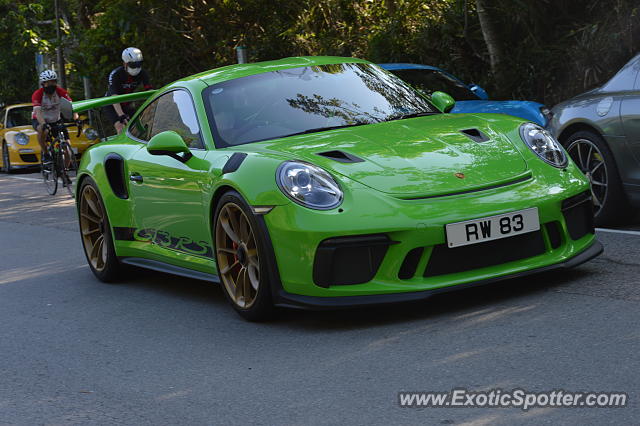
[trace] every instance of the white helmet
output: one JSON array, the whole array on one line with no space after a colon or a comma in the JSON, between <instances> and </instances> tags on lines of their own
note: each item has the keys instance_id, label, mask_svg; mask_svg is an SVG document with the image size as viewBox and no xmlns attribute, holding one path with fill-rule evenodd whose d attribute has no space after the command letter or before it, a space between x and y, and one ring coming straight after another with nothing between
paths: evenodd
<instances>
[{"instance_id":1,"label":"white helmet","mask_svg":"<svg viewBox=\"0 0 640 426\"><path fill-rule=\"evenodd\" d=\"M137 48L133 47L129 47L125 49L124 49L122 53L122 58L123 62L127 63L134 62L139 62L143 60L143 56L141 50Z\"/></svg>"},{"instance_id":2,"label":"white helmet","mask_svg":"<svg viewBox=\"0 0 640 426\"><path fill-rule=\"evenodd\" d=\"M46 70L39 74L39 81L41 84L47 81L56 80L57 80L57 75L54 71L50 70Z\"/></svg>"}]
</instances>

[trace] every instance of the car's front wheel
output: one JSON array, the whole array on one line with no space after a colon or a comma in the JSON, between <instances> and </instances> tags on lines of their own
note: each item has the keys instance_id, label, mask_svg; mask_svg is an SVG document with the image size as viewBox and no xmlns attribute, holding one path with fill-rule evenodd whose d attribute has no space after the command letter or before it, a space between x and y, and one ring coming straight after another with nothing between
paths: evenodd
<instances>
[{"instance_id":1,"label":"car's front wheel","mask_svg":"<svg viewBox=\"0 0 640 426\"><path fill-rule=\"evenodd\" d=\"M250 321L259 321L269 319L273 312L273 306L266 253L267 248L265 238L262 234L252 210L239 194L234 191L229 191L222 196L218 202L214 215L214 229L215 253L219 277L221 281L225 295L233 307L241 316Z\"/></svg>"},{"instance_id":2,"label":"car's front wheel","mask_svg":"<svg viewBox=\"0 0 640 426\"><path fill-rule=\"evenodd\" d=\"M594 206L595 224L598 226L619 223L629 218L631 210L625 195L613 155L604 140L598 135L589 131L580 131L571 135L564 144L570 156L583 173L588 177L591 183L591 190Z\"/></svg>"},{"instance_id":3,"label":"car's front wheel","mask_svg":"<svg viewBox=\"0 0 640 426\"><path fill-rule=\"evenodd\" d=\"M1 170L5 173L11 173L11 167L9 153L8 148L6 142L3 142L2 147L2 168Z\"/></svg>"},{"instance_id":4,"label":"car's front wheel","mask_svg":"<svg viewBox=\"0 0 640 426\"><path fill-rule=\"evenodd\" d=\"M110 225L102 199L95 183L90 178L86 178L82 182L79 192L78 206L79 210L79 220L82 243L89 266L96 277L104 282L112 282L118 279L122 270L122 266L116 257Z\"/></svg>"}]
</instances>

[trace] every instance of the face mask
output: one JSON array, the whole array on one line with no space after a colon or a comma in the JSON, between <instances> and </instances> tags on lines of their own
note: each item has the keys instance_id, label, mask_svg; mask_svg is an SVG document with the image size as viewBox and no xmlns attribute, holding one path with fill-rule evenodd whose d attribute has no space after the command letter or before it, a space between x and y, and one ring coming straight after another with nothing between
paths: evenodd
<instances>
[{"instance_id":1,"label":"face mask","mask_svg":"<svg viewBox=\"0 0 640 426\"><path fill-rule=\"evenodd\" d=\"M137 76L140 72L142 67L136 68L127 67L127 72L132 76Z\"/></svg>"},{"instance_id":2,"label":"face mask","mask_svg":"<svg viewBox=\"0 0 640 426\"><path fill-rule=\"evenodd\" d=\"M56 90L57 86L55 85L51 85L49 86L45 86L44 88L44 92L49 95L53 94Z\"/></svg>"}]
</instances>

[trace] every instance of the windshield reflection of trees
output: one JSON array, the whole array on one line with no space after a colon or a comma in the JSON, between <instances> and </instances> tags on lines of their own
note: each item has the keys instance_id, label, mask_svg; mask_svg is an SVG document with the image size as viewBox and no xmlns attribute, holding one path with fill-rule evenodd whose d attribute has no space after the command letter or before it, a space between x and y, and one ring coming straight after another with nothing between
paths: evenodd
<instances>
[{"instance_id":1,"label":"windshield reflection of trees","mask_svg":"<svg viewBox=\"0 0 640 426\"><path fill-rule=\"evenodd\" d=\"M354 73L371 92L371 100L374 101L376 95L381 95L387 103L379 102L368 110L364 107L354 102L333 97L327 99L322 94L316 93L309 95L301 93L297 93L295 98L287 98L286 100L290 107L315 115L327 118L338 118L343 120L343 124L368 124L387 120L396 113L435 112L433 107L413 89L396 77L373 66L365 64L335 64L305 68L298 78L306 81L312 77L305 75L308 71L333 74Z\"/></svg>"}]
</instances>

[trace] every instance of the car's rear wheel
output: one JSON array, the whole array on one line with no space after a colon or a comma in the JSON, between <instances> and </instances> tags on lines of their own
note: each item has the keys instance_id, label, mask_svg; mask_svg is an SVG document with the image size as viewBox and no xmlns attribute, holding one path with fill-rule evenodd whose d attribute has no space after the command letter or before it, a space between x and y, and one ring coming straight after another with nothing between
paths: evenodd
<instances>
[{"instance_id":1,"label":"car's rear wheel","mask_svg":"<svg viewBox=\"0 0 640 426\"><path fill-rule=\"evenodd\" d=\"M2 171L5 173L11 173L11 170L12 172L10 160L8 148L6 142L3 142L2 147Z\"/></svg>"},{"instance_id":2,"label":"car's rear wheel","mask_svg":"<svg viewBox=\"0 0 640 426\"><path fill-rule=\"evenodd\" d=\"M590 131L580 131L573 134L566 140L565 145L569 154L580 169L589 179L591 183L591 190L594 206L595 222L597 226L620 223L628 219L631 211L623 189L622 184L614 158L608 146L600 136Z\"/></svg>"},{"instance_id":3,"label":"car's rear wheel","mask_svg":"<svg viewBox=\"0 0 640 426\"><path fill-rule=\"evenodd\" d=\"M82 183L79 192L79 220L82 243L89 266L96 277L104 282L113 282L119 278L122 267L116 256L115 250L113 245L111 229L103 202L96 185L90 178L85 178Z\"/></svg>"},{"instance_id":4,"label":"car's rear wheel","mask_svg":"<svg viewBox=\"0 0 640 426\"><path fill-rule=\"evenodd\" d=\"M234 191L229 191L220 198L214 214L214 234L216 261L219 275L225 295L236 311L244 318L251 321L257 321L269 319L273 312L273 307L266 254L266 243L251 209L239 194Z\"/></svg>"}]
</instances>

